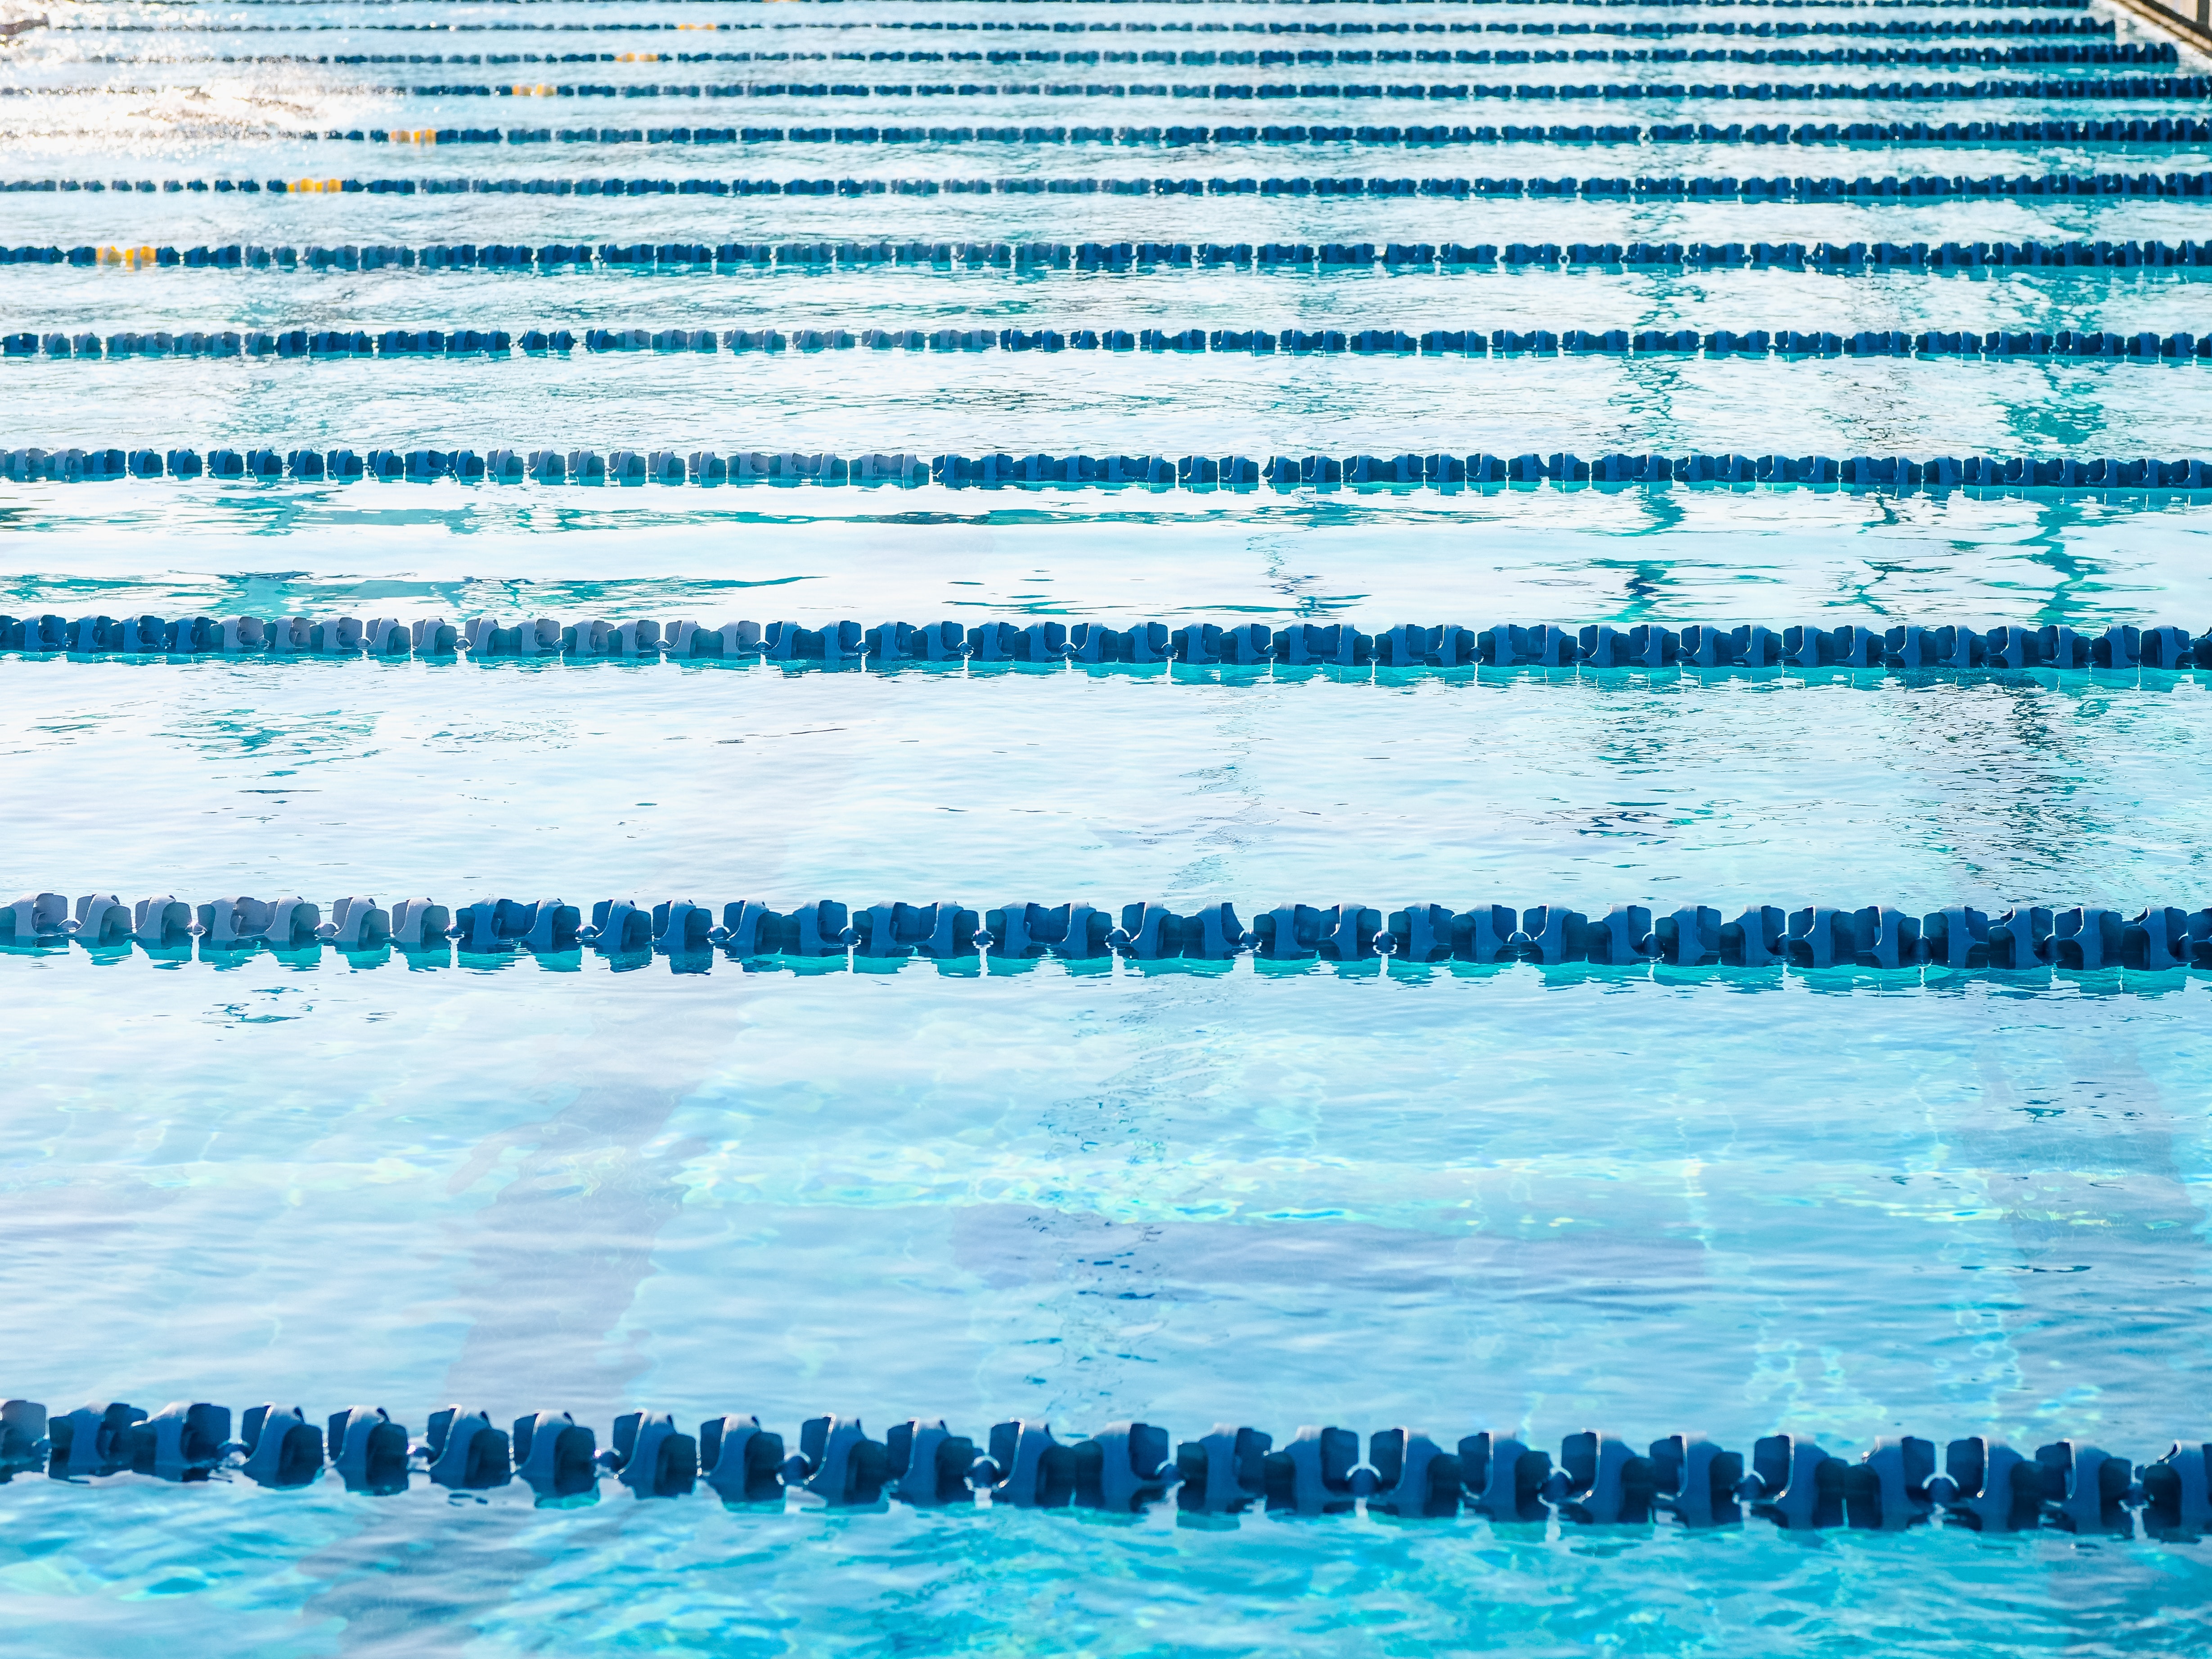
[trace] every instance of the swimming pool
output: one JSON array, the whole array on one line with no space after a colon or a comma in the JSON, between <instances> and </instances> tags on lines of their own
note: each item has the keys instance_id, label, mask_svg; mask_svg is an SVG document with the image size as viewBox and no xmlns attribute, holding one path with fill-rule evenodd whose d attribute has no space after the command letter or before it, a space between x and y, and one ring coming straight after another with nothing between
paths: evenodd
<instances>
[{"instance_id":1,"label":"swimming pool","mask_svg":"<svg viewBox=\"0 0 2212 1659\"><path fill-rule=\"evenodd\" d=\"M2192 116L2201 96L1744 97L1747 86L2191 76L2204 64L1927 59L1928 53L2159 43L2109 7L945 3L273 4L70 7L7 46L11 167L10 245L356 249L356 270L10 262L11 449L911 454L911 488L316 480L0 478L9 617L215 619L194 648L0 653L12 891L230 905L234 893L436 903L453 938L10 937L0 1395L45 1403L59 1433L0 1484L0 1607L18 1650L1200 1652L2199 1650L2207 1588L2195 1513L2097 1503L1935 1506L1875 1481L1885 1440L2098 1448L2140 1467L2203 1441L2203 971L2139 959L1825 958L1804 916L2201 913L2205 668L2092 653L2112 628L2203 629L2205 493L2165 483L1510 483L952 489L933 455L1632 456L2188 457L2204 364L2171 358L1715 349L1713 331L2192 333L2197 268L1796 269L1552 260L1390 266L1385 245L2191 242L2203 204L2177 194L1753 200L1745 178L2191 176L2212 140L2079 137L2080 124ZM362 247L1207 241L1376 246L1368 267L878 262L359 269ZM234 1449L180 1482L115 1468L74 1412L82 1401L251 1407L382 1407L427 1449L396 1484L357 1419L304 1486ZM1058 1452L927 1491L809 1452L800 1425L829 1415L905 1454L897 1424L1044 1425L1067 1447L1133 1421L1191 1450L1118 1512ZM1698 331L1696 350L1016 350L1000 331ZM544 1411L596 1435L780 1434L748 1493L683 1445L592 1480L465 1478L443 1448ZM560 627L952 623L950 661L809 661L559 650ZM844 909L859 939L492 939L468 905L597 905ZM1392 926L1436 904L1448 915L1778 915L1771 963L1561 934L1394 948ZM1182 179L1736 179L1729 197L1182 193ZM1702 1433L1759 1474L1817 1446L1739 1525L1698 1526L1694 1475L1656 1516L1592 1515ZM179 356L179 333L574 332L568 351ZM1112 660L1145 623L1338 633L1339 661ZM2074 630L2080 659L1881 660L1887 629ZM2076 123L2068 138L1753 139L1754 122ZM988 331L988 348L730 351L729 331ZM988 661L967 644L999 623L1115 629L1105 661ZM1501 639L1530 626L1643 628L1652 660L1545 663ZM1096 943L1007 956L991 915L1075 903L1104 913ZM1244 937L1164 957L1105 925L1227 904ZM307 642L342 617L449 624L386 659ZM606 179L851 181L848 194L576 191ZM974 915L954 945L871 948L893 902ZM1459 1466L1401 1515L1388 1431L1401 1425ZM711 331L712 351L590 349L598 329ZM476 619L552 622L552 650L466 647ZM297 652L219 648L237 617L302 619ZM1625 1486L1578 1485L1583 1431L1620 1437ZM1274 1473L1238 1462L1216 1424L1272 1436ZM1304 1425L1349 1428L1367 1476L1347 1475ZM413 192L269 190L319 179L411 182ZM1466 632L1402 666L1401 625ZM1507 137L1566 123L1633 127L1634 138ZM1700 661L1698 629L1772 631Z\"/></svg>"}]
</instances>

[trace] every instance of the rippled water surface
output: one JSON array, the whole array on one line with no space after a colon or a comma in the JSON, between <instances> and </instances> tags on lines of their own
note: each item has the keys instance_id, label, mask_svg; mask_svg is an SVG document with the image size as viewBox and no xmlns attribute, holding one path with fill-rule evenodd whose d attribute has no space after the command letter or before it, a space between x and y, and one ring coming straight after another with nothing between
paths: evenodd
<instances>
[{"instance_id":1,"label":"rippled water surface","mask_svg":"<svg viewBox=\"0 0 2212 1659\"><path fill-rule=\"evenodd\" d=\"M1854 1461L1885 1435L2093 1443L2140 1462L2208 1434L2206 972L845 959L0 947L0 1396L82 1401L380 1403L418 1434L439 1406L524 1413L753 1414L793 1442L805 1417L1049 1422L1068 1441L1117 1421L1468 1433L1800 1436ZM1451 905L2205 907L2206 672L1255 669L181 659L0 654L0 875L19 891L337 896L874 902ZM883 1510L598 1497L548 1508L523 1488L386 1496L21 1474L0 1483L0 1651L97 1654L2198 1654L2212 1643L2212 1544L2144 1538L1494 1522ZM2203 496L1691 487L1260 494L0 482L0 611L35 614L1298 623L2212 625ZM1141 53L1279 46L1269 26L1995 20L1992 8L1078 3L59 4L0 58L9 176L52 179L1889 176L2197 171L2205 146L1856 145L374 144L325 133L495 125L1324 121L2081 119L2205 112L2201 100L2057 99L1241 103L1170 94L501 99L380 90L468 80L1048 82L1060 68L864 61L872 52L1076 49L1140 54L1066 71L1089 82L1260 81L1259 68L1146 64ZM592 355L445 362L0 361L0 446L660 448L1008 453L1690 452L2166 456L2201 453L2212 368L2180 364L984 354ZM2212 329L2199 271L1271 274L238 272L0 266L0 332L301 327ZM1850 204L1013 195L618 198L194 192L9 192L8 246L846 240L1644 240L2203 239L2202 201L2118 198ZM2089 67L1344 64L1301 79L1526 82L2097 79ZM284 56L583 52L861 52L784 64L341 64ZM1504 33L1304 37L1340 51L1512 46ZM1714 43L1519 37L1540 50ZM1805 47L2027 44L1811 37Z\"/></svg>"}]
</instances>

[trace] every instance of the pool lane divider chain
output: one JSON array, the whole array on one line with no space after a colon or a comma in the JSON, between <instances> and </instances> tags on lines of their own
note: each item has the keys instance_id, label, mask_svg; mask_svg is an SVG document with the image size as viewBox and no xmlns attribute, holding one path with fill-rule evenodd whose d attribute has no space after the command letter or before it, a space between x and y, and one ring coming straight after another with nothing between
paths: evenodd
<instances>
[{"instance_id":1,"label":"pool lane divider chain","mask_svg":"<svg viewBox=\"0 0 2212 1659\"><path fill-rule=\"evenodd\" d=\"M1000 270L1032 276L1066 272L1106 276L1223 269L1329 275L1436 272L1565 267L1776 270L1844 276L2053 269L2159 270L2212 268L2212 242L2094 240L2038 242L1661 243L1475 244L1088 242L1081 243L940 242L678 243L305 246L240 245L194 247L105 246L0 247L0 265L143 270L331 271L681 272L693 274L768 270Z\"/></svg>"},{"instance_id":2,"label":"pool lane divider chain","mask_svg":"<svg viewBox=\"0 0 2212 1659\"><path fill-rule=\"evenodd\" d=\"M1279 1449L1267 1432L1230 1423L1179 1444L1161 1425L1121 1421L1071 1443L1040 1419L994 1424L981 1447L939 1420L908 1419L873 1440L858 1419L823 1415L802 1424L795 1452L751 1414L709 1417L688 1433L665 1411L617 1415L608 1448L568 1413L538 1411L498 1429L486 1413L456 1404L432 1413L421 1440L380 1407L357 1406L314 1423L299 1407L263 1404L246 1410L234 1441L229 1407L179 1401L152 1413L121 1402L96 1402L58 1416L33 1401L0 1402L0 1480L26 1471L73 1483L128 1475L179 1484L241 1478L268 1489L299 1491L337 1476L349 1492L379 1498L406 1493L417 1478L451 1492L483 1492L520 1482L542 1508L588 1505L609 1480L642 1500L681 1498L702 1485L729 1507L780 1510L792 1497L837 1509L1009 1507L1136 1515L1159 1504L1201 1526L1245 1514L1444 1521L1464 1514L1502 1524L1717 1528L1758 1517L1790 1533L1842 1528L1896 1533L1932 1524L1990 1534L2051 1532L2094 1538L2196 1541L2212 1526L2212 1445L2182 1442L2142 1466L2082 1443L2061 1439L2026 1455L2002 1441L1974 1435L1937 1446L1917 1437L1881 1437L1856 1462L1832 1455L1810 1439L1784 1434L1757 1437L1748 1457L1695 1434L1667 1435L1640 1453L1618 1437L1589 1430L1564 1437L1558 1462L1509 1432L1478 1431L1448 1445L1405 1426L1359 1436L1340 1426L1304 1426Z\"/></svg>"},{"instance_id":3,"label":"pool lane divider chain","mask_svg":"<svg viewBox=\"0 0 2212 1659\"><path fill-rule=\"evenodd\" d=\"M1880 68L2179 67L2179 47L2169 42L2117 42L2108 39L2092 44L1679 47L1654 46L1589 48L1555 53L1477 49L1422 54L1425 63L1472 67L1537 63L1629 65L1727 65L1771 69ZM62 60L70 66L150 67L199 64L347 67L510 67L626 63L788 64L850 61L848 54L813 52L722 52L520 53L112 53L72 56ZM1192 52L1144 54L1164 68L1243 67L1310 70L1371 67L1373 52L1312 48L1296 52ZM1100 52L992 52L992 71L1036 72L1036 66L1062 64L1100 68ZM870 54L869 63L948 64L956 60L941 52L892 51ZM1138 64L1138 53L1112 54L1108 60Z\"/></svg>"},{"instance_id":4,"label":"pool lane divider chain","mask_svg":"<svg viewBox=\"0 0 2212 1659\"><path fill-rule=\"evenodd\" d=\"M1546 63L1695 64L1735 64L1780 68L1900 64L1910 67L2035 65L2179 66L2179 48L2172 42L2118 42L2113 21L2087 19L2008 21L2012 25L1900 25L1907 33L1885 36L1880 25L1860 26L1859 39L2089 39L2090 44L1898 46L1607 46L1558 52L1483 48L1378 53L1369 48L1306 47L1296 51L1195 49L1127 54L1087 49L1004 51L952 56L929 50L877 52L860 60L855 54L802 50L516 53L295 52L157 56L149 52L73 55L66 63L123 65L165 64L289 64L349 67L412 66L502 67L528 64L865 62L927 64L988 61L993 71L1063 64L1093 69L1115 63L1183 68L1320 69L1410 63L1471 67Z\"/></svg>"},{"instance_id":5,"label":"pool lane divider chain","mask_svg":"<svg viewBox=\"0 0 2212 1659\"><path fill-rule=\"evenodd\" d=\"M443 618L128 617L0 616L0 650L29 654L422 659L769 662L836 669L901 664L1139 665L1397 670L1534 667L1664 670L1814 669L1969 672L2190 670L2212 667L2212 629L2112 623L2100 633L2064 625L1865 624L1590 624L1398 625L1370 635L1346 623L1136 623L1121 629L1104 623L1012 621L863 623L846 619L811 629L790 621L702 625L691 621L470 617L457 626Z\"/></svg>"},{"instance_id":6,"label":"pool lane divider chain","mask_svg":"<svg viewBox=\"0 0 2212 1659\"><path fill-rule=\"evenodd\" d=\"M1580 100L1624 102L1691 99L1763 103L1984 101L1997 100L2130 101L2203 99L2212 95L2212 76L2199 75L1988 78L1974 81L1834 82L1375 83L1371 82L951 82L885 84L839 82L756 82L726 83L439 83L410 86L358 83L320 88L343 94L439 99L481 98L720 100L913 100L918 98L1152 98L1237 103L1279 100L1379 100L1463 104L1489 100L1549 104ZM0 87L0 97L143 96L169 90L161 87Z\"/></svg>"},{"instance_id":7,"label":"pool lane divider chain","mask_svg":"<svg viewBox=\"0 0 2212 1659\"><path fill-rule=\"evenodd\" d=\"M1190 456L870 453L852 458L819 453L544 450L353 450L193 449L30 448L0 450L0 479L24 483L201 478L252 483L387 482L601 486L765 485L872 488L1182 489L1188 492L1428 489L1451 495L1473 488L1705 485L1833 488L1873 493L1978 489L2143 493L2212 490L2212 461L2198 459L1870 457L1609 454L1588 460L1568 453L1516 455Z\"/></svg>"},{"instance_id":8,"label":"pool lane divider chain","mask_svg":"<svg viewBox=\"0 0 2212 1659\"><path fill-rule=\"evenodd\" d=\"M585 198L916 196L963 195L1108 195L1169 198L1256 196L1267 198L1626 200L1885 205L1954 199L2197 199L2212 198L2212 173L1819 177L1460 177L1405 179L1330 176L1173 178L1028 177L979 179L902 178L704 179L343 179L164 180L158 188L165 192L371 196L521 195ZM0 180L0 193L155 193L154 181Z\"/></svg>"},{"instance_id":9,"label":"pool lane divider chain","mask_svg":"<svg viewBox=\"0 0 2212 1659\"><path fill-rule=\"evenodd\" d=\"M273 132L268 137L283 142L343 142L415 145L577 143L592 144L1101 144L1139 148L1259 143L1427 147L1497 143L1625 144L1686 143L1788 145L2098 143L2195 145L2212 138L2212 120L2162 115L2100 120L2054 119L1994 121L1732 124L1487 125L1328 125L1075 126L669 126L507 129L465 127Z\"/></svg>"},{"instance_id":10,"label":"pool lane divider chain","mask_svg":"<svg viewBox=\"0 0 2212 1659\"><path fill-rule=\"evenodd\" d=\"M189 33L297 33L323 31L398 33L843 33L890 32L1037 33L1172 33L1347 37L1448 33L1486 33L1669 39L1695 35L1790 39L1810 35L1867 35L1921 38L1931 34L2114 33L2112 21L2081 18L2006 18L1962 22L1911 21L1690 22L1437 23L1270 21L1265 23L1178 23L1140 21L1059 23L884 19L843 21L674 22L665 21L392 23L191 23ZM1917 10L1998 10L2083 13L2090 0L1918 0ZM1523 4L1526 0L1337 0L1341 7L1409 4L1464 9ZM179 32L173 23L105 23L53 25L55 33ZM1212 9L1265 6L1279 13L1283 0L1213 0ZM1644 9L1649 0L1593 0L1593 3Z\"/></svg>"},{"instance_id":11,"label":"pool lane divider chain","mask_svg":"<svg viewBox=\"0 0 2212 1659\"><path fill-rule=\"evenodd\" d=\"M2212 334L2097 331L1818 331L1736 330L1428 330L1419 334L1388 328L1298 330L1115 329L862 329L656 330L637 327L566 329L268 330L76 333L18 331L0 335L0 359L76 360L237 358L326 361L564 356L580 347L590 354L743 354L867 349L938 353L1097 351L1189 355L1505 357L1571 356L1759 357L1928 357L2176 364L2212 361Z\"/></svg>"},{"instance_id":12,"label":"pool lane divider chain","mask_svg":"<svg viewBox=\"0 0 2212 1659\"><path fill-rule=\"evenodd\" d=\"M366 895L336 899L329 915L304 898L226 897L195 906L167 894L125 903L114 895L29 894L0 910L0 948L129 952L135 945L158 959L218 962L255 951L441 952L450 942L465 956L559 955L583 951L635 963L659 955L703 966L717 951L739 962L778 957L831 962L932 959L944 963L1041 959L1228 962L1248 953L1263 963L1368 962L1702 966L2020 972L2042 969L2163 972L2212 967L2212 910L2150 906L2136 914L2093 906L2022 906L1995 915L1960 905L1917 916L1890 907L1751 905L1732 921L1714 907L1686 904L1669 912L1619 903L1595 918L1570 907L1419 904L1388 912L1355 902L1281 905L1256 913L1249 930L1225 901L1187 914L1142 901L1113 912L1083 902L1012 903L981 911L951 902L882 903L856 910L827 899L781 913L760 900L728 901L720 911L686 901L599 900L588 912L556 898L483 900L456 911L419 896L382 906Z\"/></svg>"}]
</instances>

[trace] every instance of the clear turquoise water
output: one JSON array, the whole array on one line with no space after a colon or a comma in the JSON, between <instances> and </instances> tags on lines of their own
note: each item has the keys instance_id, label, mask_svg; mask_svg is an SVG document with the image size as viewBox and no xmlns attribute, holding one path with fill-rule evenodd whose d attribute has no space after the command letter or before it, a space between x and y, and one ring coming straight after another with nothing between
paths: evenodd
<instances>
[{"instance_id":1,"label":"clear turquoise water","mask_svg":"<svg viewBox=\"0 0 2212 1659\"><path fill-rule=\"evenodd\" d=\"M46 1401L380 1402L412 1426L451 1400L489 1411L750 1413L790 1436L806 1415L1049 1419L1071 1439L1112 1420L1470 1431L1802 1434L1853 1458L1882 1434L2087 1439L2141 1460L2205 1431L2205 975L1115 967L803 972L256 955L228 967L0 954L0 1393ZM2204 903L2204 677L934 671L0 659L1 879L22 890L684 898L1283 902ZM1910 1537L1250 1518L1227 1528L1041 1515L726 1511L709 1498L537 1511L523 1491L393 1498L21 1477L0 1486L0 1624L8 1653L2197 1653L2207 1644L2207 1547L1923 1531ZM1850 621L2212 623L2201 504L1693 490L1311 498L0 484L0 610L834 619ZM730 443L806 448L1378 447L2192 453L2202 370L1966 364L866 362L0 365L10 442ZM295 276L5 269L7 328L1018 319L1183 325L1367 317L1387 326L2208 327L2186 280L2056 272L1992 281L1586 274L1299 281L1228 275L1039 283L903 273L811 280ZM1938 209L1275 204L948 198L866 206L871 235L1023 234L1331 238L1653 238L2202 234L2188 204L1986 204ZM546 240L615 222L737 239L842 230L835 202L623 203L586 223L531 198L201 198L15 197L9 240ZM210 99L5 100L12 166L44 175L368 171L247 128L496 119L331 90L381 70L228 70ZM660 16L653 7L71 7L68 19L161 21L183 50L282 49L281 36L191 35L191 21ZM975 158L846 150L752 164L672 150L619 171L952 173ZM1855 158L1818 171L2010 171L2166 164L2052 150ZM1207 9L849 6L835 16L1194 15ZM1372 171L1653 171L1506 150ZM376 156L378 171L492 172L482 152ZM125 46L60 33L9 49L30 65ZM1669 152L1664 171L1747 171L1745 155ZM1074 149L988 164L1109 172Z\"/></svg>"}]
</instances>

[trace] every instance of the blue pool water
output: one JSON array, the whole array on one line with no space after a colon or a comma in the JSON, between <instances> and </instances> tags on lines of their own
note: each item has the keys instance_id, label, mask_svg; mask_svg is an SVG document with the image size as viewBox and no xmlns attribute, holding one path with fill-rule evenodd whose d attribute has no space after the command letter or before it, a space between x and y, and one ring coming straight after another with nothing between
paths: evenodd
<instances>
[{"instance_id":1,"label":"blue pool water","mask_svg":"<svg viewBox=\"0 0 2212 1659\"><path fill-rule=\"evenodd\" d=\"M803 1419L1047 1421L1067 1442L1133 1419L1193 1441L1218 1423L1463 1435L1795 1437L1854 1463L1886 1436L2094 1444L2142 1464L2206 1437L2207 975L2197 970L1092 960L106 947L0 948L0 1395L46 1403L381 1405L420 1436L433 1409L570 1412L606 1443L619 1413L757 1416L796 1448ZM881 903L1313 904L1979 908L2208 904L2206 671L984 665L297 659L0 653L1 894L488 897ZM2187 1536L1740 1526L1187 1513L723 1504L712 1494L535 1504L529 1488L264 1491L228 1461L210 1480L0 1480L0 1651L163 1653L2201 1653L2212 1636L2212 1546ZM0 480L0 613L108 615L1325 623L2210 626L2205 495L1705 488L1312 494L533 489ZM0 361L4 446L944 450L2190 455L2212 399L2203 363L854 354L588 356L442 362ZM316 53L1062 49L1267 46L1210 26L1933 21L2083 16L2155 42L2133 14L1939 7L815 3L68 4L0 52L8 172L21 178L1122 177L2197 172L2212 145L1359 147L377 145L301 134L510 123L1223 120L1175 96L493 100L364 91L502 70L204 61ZM0 332L300 327L1225 327L2212 330L2202 270L1307 272L319 273L10 264ZM201 194L9 192L9 246L973 239L1323 240L2203 240L2203 201L2131 198L1789 204L939 194L850 198ZM2172 69L1377 64L1336 80L1879 82L2205 71L2188 47ZM2202 99L1757 104L1755 118L1990 120L2203 114ZM1743 122L1743 101L1684 96L1528 118ZM747 64L599 64L601 83L761 79ZM1237 119L1403 120L1316 96ZM1261 77L1137 63L1078 71L1101 82ZM1502 33L1351 37L1376 49L1501 45ZM988 64L900 65L899 80L983 78ZM1808 47L2019 43L1820 36Z\"/></svg>"}]
</instances>

